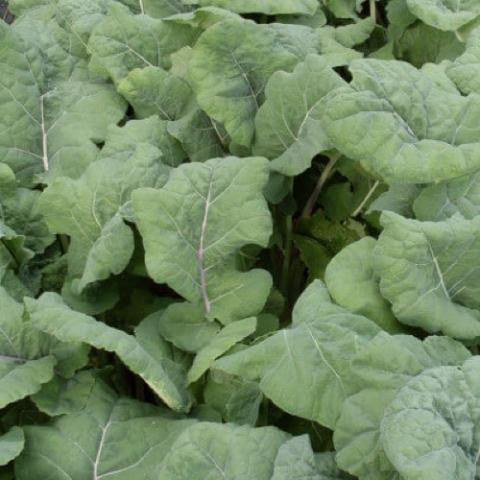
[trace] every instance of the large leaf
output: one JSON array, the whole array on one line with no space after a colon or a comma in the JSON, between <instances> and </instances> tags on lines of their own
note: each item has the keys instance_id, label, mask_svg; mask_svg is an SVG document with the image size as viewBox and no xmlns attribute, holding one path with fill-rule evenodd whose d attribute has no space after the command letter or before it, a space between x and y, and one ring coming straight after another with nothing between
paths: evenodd
<instances>
[{"instance_id":1,"label":"large leaf","mask_svg":"<svg viewBox=\"0 0 480 480\"><path fill-rule=\"evenodd\" d=\"M100 142L104 140L107 126L111 123L116 123L123 117L125 105L110 86L72 79L52 85L48 83L42 72L42 56L37 54L35 46L29 46L18 36L4 24L0 24L0 63L1 67L0 86L0 103L3 113L0 125L0 153L4 162L10 165L22 183L31 183L33 174L55 169L71 176L78 176L89 163L95 159L98 150L93 141ZM98 109L100 103L102 108Z\"/></svg>"},{"instance_id":2,"label":"large leaf","mask_svg":"<svg viewBox=\"0 0 480 480\"><path fill-rule=\"evenodd\" d=\"M259 312L263 306L271 286L270 276L264 270L254 270L239 273L234 266L234 256L243 245L254 244L266 247L271 233L271 217L261 191L267 182L267 161L260 158L243 158L228 157L221 159L213 159L203 164L182 165L173 171L167 184L161 190L141 189L133 193L132 198L138 225L145 245L147 269L151 277L158 283L166 283L190 302L203 304L205 314L227 323Z\"/></svg>"},{"instance_id":3,"label":"large leaf","mask_svg":"<svg viewBox=\"0 0 480 480\"><path fill-rule=\"evenodd\" d=\"M180 25L152 18L146 15L134 15L125 7L118 3L114 3L110 8L107 15L94 29L89 40L88 47L92 54L90 62L90 67L94 72L109 77L116 83L125 78L131 69L152 66L158 66L168 68L170 64L169 55L194 40L195 31L187 25Z\"/></svg>"},{"instance_id":4,"label":"large leaf","mask_svg":"<svg viewBox=\"0 0 480 480\"><path fill-rule=\"evenodd\" d=\"M183 303L175 303L169 306L163 311L156 313L159 318L159 328L163 337L177 347L188 352L196 353L208 345L213 337L219 332L221 328L217 321L209 321L205 318L203 306L185 302Z\"/></svg>"},{"instance_id":5,"label":"large leaf","mask_svg":"<svg viewBox=\"0 0 480 480\"><path fill-rule=\"evenodd\" d=\"M158 331L156 322L151 319L147 319L137 328L135 336L129 335L122 331L109 326L88 316L70 309L66 306L58 295L46 292L39 300L26 300L27 308L32 322L38 330L47 332L62 341L79 341L117 354L120 359L135 373L139 375L166 404L174 410L183 411L188 410L190 403L189 395L186 390L181 366L175 363L171 358L171 353L166 343L161 337Z\"/></svg>"},{"instance_id":6,"label":"large leaf","mask_svg":"<svg viewBox=\"0 0 480 480\"><path fill-rule=\"evenodd\" d=\"M280 448L275 462L274 473L271 480L336 480L347 479L350 477L338 469L335 462L334 455L330 453L314 454L307 434L302 436L295 437L283 444Z\"/></svg>"},{"instance_id":7,"label":"large leaf","mask_svg":"<svg viewBox=\"0 0 480 480\"><path fill-rule=\"evenodd\" d=\"M468 221L457 216L441 222L421 222L404 218L391 212L384 212L381 221L384 229L374 250L375 269L380 278L380 288L383 295L392 305L394 314L400 321L409 325L421 327L429 332L441 332L457 338L472 339L480 335L480 308L478 293L480 285L478 258L480 249L480 216Z\"/></svg>"},{"instance_id":8,"label":"large leaf","mask_svg":"<svg viewBox=\"0 0 480 480\"><path fill-rule=\"evenodd\" d=\"M108 478L115 480L143 479L155 480L162 460L179 434L194 422L187 420L178 420L162 415L162 411L155 406L119 396L109 387L100 380L96 379L86 404L81 410L61 417L49 425L25 427L26 444L24 452L16 462L16 479L21 480L43 480L47 478L95 479Z\"/></svg>"},{"instance_id":9,"label":"large leaf","mask_svg":"<svg viewBox=\"0 0 480 480\"><path fill-rule=\"evenodd\" d=\"M258 25L251 21L227 20L210 27L200 38L195 46L189 68L189 75L200 106L215 120L223 124L233 140L241 145L248 146L252 143L254 129L254 118L263 100L264 88L271 74L280 69L290 70L296 62L296 57L279 42L276 33L266 25Z\"/></svg>"},{"instance_id":10,"label":"large leaf","mask_svg":"<svg viewBox=\"0 0 480 480\"><path fill-rule=\"evenodd\" d=\"M480 384L478 380L480 369L479 358L472 358L461 367L439 367L427 370L410 381L397 393L395 398L386 410L381 426L381 439L388 457L405 480L425 480L433 478L444 480L453 478L460 479L472 479L476 477L480 443L479 418L480 410Z\"/></svg>"},{"instance_id":11,"label":"large leaf","mask_svg":"<svg viewBox=\"0 0 480 480\"><path fill-rule=\"evenodd\" d=\"M0 466L5 465L14 459L20 454L24 447L24 434L22 429L18 427L12 427L8 432L0 436Z\"/></svg>"},{"instance_id":12,"label":"large leaf","mask_svg":"<svg viewBox=\"0 0 480 480\"><path fill-rule=\"evenodd\" d=\"M161 480L202 480L206 479L217 480L270 480L273 472L273 466L279 447L289 438L286 434L275 428L269 427L255 429L250 427L231 424L198 423L184 431L176 440L166 458L157 478Z\"/></svg>"},{"instance_id":13,"label":"large leaf","mask_svg":"<svg viewBox=\"0 0 480 480\"><path fill-rule=\"evenodd\" d=\"M211 367L215 360L247 337L255 332L257 326L257 322L255 318L247 318L249 319L240 320L232 323L223 328L218 334L214 336L208 344L197 353L187 377L188 381L191 383L196 381Z\"/></svg>"},{"instance_id":14,"label":"large leaf","mask_svg":"<svg viewBox=\"0 0 480 480\"><path fill-rule=\"evenodd\" d=\"M325 282L332 297L337 303L354 313L360 314L374 321L381 327L387 331L393 333L400 332L402 328L393 315L389 303L380 295L379 280L376 276L373 269L374 260L373 253L376 242L372 237L366 237L342 249L329 263L325 272Z\"/></svg>"},{"instance_id":15,"label":"large leaf","mask_svg":"<svg viewBox=\"0 0 480 480\"><path fill-rule=\"evenodd\" d=\"M464 53L456 58L454 62L447 66L446 71L447 75L451 78L462 92L466 94L473 93L480 94L480 29L475 29L469 36L467 40L466 49Z\"/></svg>"},{"instance_id":16,"label":"large leaf","mask_svg":"<svg viewBox=\"0 0 480 480\"><path fill-rule=\"evenodd\" d=\"M419 18L425 23L441 30L453 31L457 30L464 25L468 23L480 15L480 4L475 0L406 0L410 12Z\"/></svg>"},{"instance_id":17,"label":"large leaf","mask_svg":"<svg viewBox=\"0 0 480 480\"><path fill-rule=\"evenodd\" d=\"M383 177L388 183L425 183L457 177L480 168L480 158L477 153L480 112L480 97L473 95L465 97L454 89L447 88L438 81L434 81L428 74L402 62L369 59L353 61L350 68L354 79L348 86L336 89L327 96L324 105L324 126L334 146L350 158L361 161L366 168ZM365 124L369 124L369 134L365 135Z\"/></svg>"},{"instance_id":18,"label":"large leaf","mask_svg":"<svg viewBox=\"0 0 480 480\"><path fill-rule=\"evenodd\" d=\"M162 155L158 132L162 127L162 123L159 119L153 118L129 124L121 129L113 128L111 145L107 142L101 159L93 163L78 180L61 177L51 184L43 194L40 201L41 209L52 232L70 235L72 242L68 254L70 275L80 279L78 287L79 293L90 284L107 278L112 274L119 274L126 268L134 249L133 231L124 223L121 210L130 200L131 191L143 186L162 186L168 178L169 168L162 163ZM123 136L122 142L118 142L118 136Z\"/></svg>"},{"instance_id":19,"label":"large leaf","mask_svg":"<svg viewBox=\"0 0 480 480\"><path fill-rule=\"evenodd\" d=\"M56 372L66 377L71 376L75 370L84 366L87 361L87 352L85 348L77 344L62 344L54 338L39 332L27 321L23 317L23 308L8 295L4 289L0 286L0 310L2 314L0 318L0 408L38 392L42 385L50 381Z\"/></svg>"},{"instance_id":20,"label":"large leaf","mask_svg":"<svg viewBox=\"0 0 480 480\"><path fill-rule=\"evenodd\" d=\"M413 206L416 218L420 220L425 220L438 221L447 219L457 214L459 214L468 219L470 219L480 214L480 173L474 173L474 174L457 178L453 180L429 186L422 190L414 201Z\"/></svg>"},{"instance_id":21,"label":"large leaf","mask_svg":"<svg viewBox=\"0 0 480 480\"><path fill-rule=\"evenodd\" d=\"M197 105L191 87L184 78L156 67L148 67L141 69L134 69L129 74L118 86L119 91L133 106L138 117L142 118L155 114L168 122L168 132L180 142L192 161L202 161L223 155L223 146L226 135Z\"/></svg>"},{"instance_id":22,"label":"large leaf","mask_svg":"<svg viewBox=\"0 0 480 480\"><path fill-rule=\"evenodd\" d=\"M183 0L187 4L193 4L203 6L213 6L227 9L239 13L261 13L269 15L282 14L298 14L313 15L319 6L317 0Z\"/></svg>"},{"instance_id":23,"label":"large leaf","mask_svg":"<svg viewBox=\"0 0 480 480\"><path fill-rule=\"evenodd\" d=\"M291 74L283 71L274 73L268 82L265 93L266 100L259 110L255 120L256 130L254 148L255 154L261 155L274 159L271 164L272 169L286 175L297 175L310 167L312 158L319 153L330 148L330 142L323 128L321 120L322 98L329 92L335 88L344 85L344 81L331 68L329 62L320 56L308 55L304 62L299 64Z\"/></svg>"},{"instance_id":24,"label":"large leaf","mask_svg":"<svg viewBox=\"0 0 480 480\"><path fill-rule=\"evenodd\" d=\"M340 412L341 404L348 394L347 382L351 360L367 341L378 333L379 329L374 323L360 316L352 314L331 302L325 287L318 279L312 283L302 295L295 307L293 314L293 323L291 328L282 330L263 341L237 353L224 357L216 362L214 368L254 381L258 381L262 392L279 407L292 415L312 420L330 428L334 426ZM299 397L298 392L304 392Z\"/></svg>"},{"instance_id":25,"label":"large leaf","mask_svg":"<svg viewBox=\"0 0 480 480\"><path fill-rule=\"evenodd\" d=\"M381 440L382 424L386 410L399 390L413 378L434 367L453 365L461 365L470 355L467 349L460 344L445 337L430 337L422 342L414 337L401 335L391 336L381 333L358 353L352 364L350 379L352 390L358 392L346 400L343 405L341 414L335 428L334 441L337 452L337 460L340 467L361 478L382 480L386 478L395 478L395 468L387 457Z\"/></svg>"},{"instance_id":26,"label":"large leaf","mask_svg":"<svg viewBox=\"0 0 480 480\"><path fill-rule=\"evenodd\" d=\"M13 230L17 236L24 237L24 245L26 250L23 255L27 260L31 255L28 251L32 251L36 253L41 253L52 243L54 239L53 235L49 231L45 221L38 207L38 203L40 192L24 188L17 188L17 184L15 176L10 168L5 164L0 164L0 223L7 225L9 229ZM5 228L2 228L2 236L7 233ZM11 254L15 251L11 249Z\"/></svg>"}]
</instances>

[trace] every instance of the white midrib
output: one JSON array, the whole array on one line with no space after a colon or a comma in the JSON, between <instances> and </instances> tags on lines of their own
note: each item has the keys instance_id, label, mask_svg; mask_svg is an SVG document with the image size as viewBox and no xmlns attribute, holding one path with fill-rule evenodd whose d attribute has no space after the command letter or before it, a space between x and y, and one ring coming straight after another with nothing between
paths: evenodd
<instances>
[{"instance_id":1,"label":"white midrib","mask_svg":"<svg viewBox=\"0 0 480 480\"><path fill-rule=\"evenodd\" d=\"M209 183L209 187L207 196L205 200L204 215L201 227L198 251L197 252L197 257L199 264L200 287L204 306L206 313L210 313L211 309L211 303L208 294L208 290L206 278L206 272L207 270L204 265L205 245L205 240L209 211L211 204L211 199L213 179L213 172L212 172Z\"/></svg>"},{"instance_id":2,"label":"white midrib","mask_svg":"<svg viewBox=\"0 0 480 480\"><path fill-rule=\"evenodd\" d=\"M445 284L443 274L442 272L436 256L435 255L431 245L429 241L427 240L430 255L431 255L432 259L440 284L441 287L444 294L448 300L451 300L451 298L448 290Z\"/></svg>"},{"instance_id":3,"label":"white midrib","mask_svg":"<svg viewBox=\"0 0 480 480\"><path fill-rule=\"evenodd\" d=\"M44 170L47 171L49 170L48 147L48 134L45 127L44 103L45 94L40 96L40 108L41 120L40 124L42 139L42 158Z\"/></svg>"},{"instance_id":4,"label":"white midrib","mask_svg":"<svg viewBox=\"0 0 480 480\"><path fill-rule=\"evenodd\" d=\"M0 361L11 361L21 363L23 363L27 361L26 359L19 357L4 355L0 355Z\"/></svg>"},{"instance_id":5,"label":"white midrib","mask_svg":"<svg viewBox=\"0 0 480 480\"><path fill-rule=\"evenodd\" d=\"M105 441L106 436L108 431L111 424L111 419L113 412L112 408L108 421L102 429L102 433L97 451L97 454L93 466L93 480L99 480L101 476L98 475L98 467L100 462L101 456Z\"/></svg>"}]
</instances>

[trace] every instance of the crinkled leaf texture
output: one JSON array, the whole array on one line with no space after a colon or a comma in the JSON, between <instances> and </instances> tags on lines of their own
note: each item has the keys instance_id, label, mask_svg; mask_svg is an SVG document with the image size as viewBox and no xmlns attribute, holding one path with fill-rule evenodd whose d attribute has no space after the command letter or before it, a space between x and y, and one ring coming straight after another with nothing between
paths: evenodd
<instances>
[{"instance_id":1,"label":"crinkled leaf texture","mask_svg":"<svg viewBox=\"0 0 480 480\"><path fill-rule=\"evenodd\" d=\"M0 318L0 409L39 391L42 385L50 381L57 374L68 377L87 363L88 350L79 343L61 343L54 338L35 329L32 323L23 318L23 307L10 297L2 286L0 289L0 310L2 314Z\"/></svg>"},{"instance_id":2,"label":"crinkled leaf texture","mask_svg":"<svg viewBox=\"0 0 480 480\"><path fill-rule=\"evenodd\" d=\"M47 77L43 70L43 58L35 45L30 45L3 22L0 26L0 63L1 67L0 88L0 104L3 114L0 122L0 153L4 162L11 166L19 181L27 185L32 183L34 175L47 171L74 177L79 175L88 164L95 160L98 150L93 141L100 142L104 140L107 126L120 120L124 116L125 104L111 86L86 79L76 79L70 71L52 78Z\"/></svg>"},{"instance_id":3,"label":"crinkled leaf texture","mask_svg":"<svg viewBox=\"0 0 480 480\"><path fill-rule=\"evenodd\" d=\"M384 212L381 219L384 229L374 250L375 270L380 279L380 289L382 294L392 305L393 313L401 322L422 328L431 333L441 332L458 339L473 339L480 336L480 317L478 295L479 285L480 216L468 221L459 216L437 222L422 222L404 218L391 212Z\"/></svg>"},{"instance_id":4,"label":"crinkled leaf texture","mask_svg":"<svg viewBox=\"0 0 480 480\"><path fill-rule=\"evenodd\" d=\"M240 248L250 243L267 247L272 227L272 220L262 193L268 177L267 163L265 159L254 157L243 158L228 157L219 159L212 159L204 163L185 164L172 171L169 180L162 189L138 189L132 196L136 219L145 246L147 271L157 283L166 283L190 302L203 304L204 312L208 317L216 318L225 323L257 314L263 308L271 287L271 278L267 271L256 269L240 273L235 267L235 256Z\"/></svg>"},{"instance_id":5,"label":"crinkled leaf texture","mask_svg":"<svg viewBox=\"0 0 480 480\"><path fill-rule=\"evenodd\" d=\"M129 335L122 331L109 326L88 316L70 309L66 306L58 295L51 293L46 293L37 300L26 299L26 304L30 318L36 329L50 334L62 341L69 342L73 341L82 342L117 354L120 359L135 373L139 375L162 400L171 408L178 411L185 411L189 409L190 399L182 367L171 359L171 353L168 346L159 334L157 324L154 318L147 318L137 327L135 336Z\"/></svg>"},{"instance_id":6,"label":"crinkled leaf texture","mask_svg":"<svg viewBox=\"0 0 480 480\"><path fill-rule=\"evenodd\" d=\"M383 423L387 410L396 402L397 394L401 395L401 389L411 381L434 369L445 371L462 364L471 355L463 345L446 337L429 337L422 342L412 336L401 335L391 336L383 332L373 339L365 348L358 352L351 364L350 386L352 395L343 404L341 414L335 427L334 441L337 453L337 460L340 467L360 478L382 480L386 478L398 478L398 474L383 439ZM423 431L414 423L405 428L405 434L414 437ZM429 400L424 396L419 396L418 401L419 411L429 408ZM411 442L406 442L403 448L414 453L416 448L411 449ZM401 429L405 423L400 422L396 425ZM468 396L464 399L468 402Z\"/></svg>"},{"instance_id":7,"label":"crinkled leaf texture","mask_svg":"<svg viewBox=\"0 0 480 480\"><path fill-rule=\"evenodd\" d=\"M473 20L480 15L480 4L475 0L406 0L410 12L419 18L424 22L441 30L454 31Z\"/></svg>"},{"instance_id":8,"label":"crinkled leaf texture","mask_svg":"<svg viewBox=\"0 0 480 480\"><path fill-rule=\"evenodd\" d=\"M250 21L228 20L214 25L201 35L193 50L193 54L189 67L189 76L200 106L209 116L223 124L234 141L241 145L250 146L254 133L254 118L263 100L265 86L270 76L277 70L290 70L295 64L297 60L296 56L285 48L273 30L266 25L259 25Z\"/></svg>"},{"instance_id":9,"label":"crinkled leaf texture","mask_svg":"<svg viewBox=\"0 0 480 480\"><path fill-rule=\"evenodd\" d=\"M480 363L478 358L472 358L461 367L439 367L427 370L411 380L399 390L394 399L387 408L381 424L381 441L390 460L405 480L427 480L433 478L441 480L458 479L472 479L476 477L478 459L480 448L480 384L479 379Z\"/></svg>"},{"instance_id":10,"label":"crinkled leaf texture","mask_svg":"<svg viewBox=\"0 0 480 480\"><path fill-rule=\"evenodd\" d=\"M322 100L325 95L335 88L344 85L344 81L332 70L330 62L321 56L309 55L304 62L300 63L291 74L280 70L271 76L265 91L266 102L261 106L255 119L256 131L253 149L255 154L261 155L274 159L271 163L271 168L285 175L294 176L309 168L313 157L325 150L331 148L329 140L323 128L321 118Z\"/></svg>"},{"instance_id":11,"label":"crinkled leaf texture","mask_svg":"<svg viewBox=\"0 0 480 480\"><path fill-rule=\"evenodd\" d=\"M165 125L158 118L152 117L150 119L129 122L124 128L113 127L110 131L108 140L102 152L102 158L92 164L79 179L59 178L50 185L42 195L40 202L40 208L52 232L66 234L71 237L71 245L68 253L70 277L79 279L78 289L80 293L90 284L106 279L113 274L118 275L125 269L134 251L134 239L132 230L123 220L122 210L130 200L131 193L137 188L149 186L154 187L162 186L168 178L169 167L162 163L163 158L162 149L164 145L168 146L167 132L161 132Z\"/></svg>"},{"instance_id":12,"label":"crinkled leaf texture","mask_svg":"<svg viewBox=\"0 0 480 480\"><path fill-rule=\"evenodd\" d=\"M92 53L89 66L92 71L106 77L110 78L116 83L122 80L132 69L150 66L171 67L169 55L194 40L196 33L189 25L181 25L156 19L146 15L133 15L128 8L115 1L103 20L97 24L90 37L88 45L89 49Z\"/></svg>"},{"instance_id":13,"label":"crinkled leaf texture","mask_svg":"<svg viewBox=\"0 0 480 480\"><path fill-rule=\"evenodd\" d=\"M283 14L296 14L313 15L319 6L317 0L184 0L184 3L205 6L212 6L224 8L239 13L262 13L270 15Z\"/></svg>"},{"instance_id":14,"label":"crinkled leaf texture","mask_svg":"<svg viewBox=\"0 0 480 480\"><path fill-rule=\"evenodd\" d=\"M334 90L325 98L323 124L334 147L347 156L362 163L367 169L381 176L389 183L426 183L450 179L474 171L480 167L480 161L478 157L480 125L480 97L476 95L462 96L456 89L434 80L426 73L404 62L369 59L352 61L350 69L354 78L349 85ZM368 136L364 129L368 124Z\"/></svg>"},{"instance_id":15,"label":"crinkled leaf texture","mask_svg":"<svg viewBox=\"0 0 480 480\"><path fill-rule=\"evenodd\" d=\"M325 287L320 280L316 280L310 285L297 302L293 314L293 322L290 328L279 331L263 341L239 352L222 358L215 363L214 368L253 381L258 381L262 392L279 407L292 415L312 420L330 428L334 426L340 412L341 406L348 394L348 378L350 374L350 363L356 352L380 331L373 322L359 315L355 315L332 303Z\"/></svg>"},{"instance_id":16,"label":"crinkled leaf texture","mask_svg":"<svg viewBox=\"0 0 480 480\"><path fill-rule=\"evenodd\" d=\"M18 480L41 480L49 478L95 479L110 478L116 480L139 479L156 480L160 463L179 434L194 422L190 420L178 419L155 406L124 397L120 397L108 386L99 379L94 379L86 404L80 410L61 417L46 425L25 427L26 448L16 463L16 473Z\"/></svg>"}]
</instances>

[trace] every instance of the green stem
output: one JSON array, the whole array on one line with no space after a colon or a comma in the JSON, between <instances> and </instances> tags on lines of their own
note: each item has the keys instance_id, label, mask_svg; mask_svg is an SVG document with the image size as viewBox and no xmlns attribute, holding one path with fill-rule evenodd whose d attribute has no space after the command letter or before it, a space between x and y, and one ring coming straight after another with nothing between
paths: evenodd
<instances>
[{"instance_id":1,"label":"green stem","mask_svg":"<svg viewBox=\"0 0 480 480\"><path fill-rule=\"evenodd\" d=\"M293 233L293 217L291 214L286 216L285 221L285 232L283 253L284 255L282 267L280 286L280 289L286 298L288 292L289 274L292 253ZM294 178L292 176L289 180L289 189L290 193L293 193Z\"/></svg>"},{"instance_id":2,"label":"green stem","mask_svg":"<svg viewBox=\"0 0 480 480\"><path fill-rule=\"evenodd\" d=\"M311 195L306 203L302 213L301 218L308 218L310 217L317 202L319 196L324 186L330 177L333 172L335 166L342 155L338 154L333 156L329 160L317 182L317 183Z\"/></svg>"},{"instance_id":3,"label":"green stem","mask_svg":"<svg viewBox=\"0 0 480 480\"><path fill-rule=\"evenodd\" d=\"M370 17L373 19L375 25L377 22L377 15L376 4L376 0L369 0Z\"/></svg>"},{"instance_id":4,"label":"green stem","mask_svg":"<svg viewBox=\"0 0 480 480\"><path fill-rule=\"evenodd\" d=\"M289 273L291 260L292 251L293 235L293 219L291 214L286 217L286 231L284 249L284 256L282 268L281 280L281 284L280 289L286 298L288 293Z\"/></svg>"},{"instance_id":5,"label":"green stem","mask_svg":"<svg viewBox=\"0 0 480 480\"><path fill-rule=\"evenodd\" d=\"M353 218L360 214L363 209L375 191L378 187L380 183L379 181L376 181L372 187L362 201L355 211L351 214L352 219Z\"/></svg>"}]
</instances>

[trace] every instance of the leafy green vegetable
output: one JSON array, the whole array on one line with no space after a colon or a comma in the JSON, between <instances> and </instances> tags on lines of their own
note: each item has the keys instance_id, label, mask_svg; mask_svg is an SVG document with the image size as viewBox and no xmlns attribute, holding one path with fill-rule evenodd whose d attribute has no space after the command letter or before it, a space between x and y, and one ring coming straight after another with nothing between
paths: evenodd
<instances>
[{"instance_id":1,"label":"leafy green vegetable","mask_svg":"<svg viewBox=\"0 0 480 480\"><path fill-rule=\"evenodd\" d=\"M222 159L213 159L203 164L183 165L173 171L168 182L162 189L139 190L133 193L133 204L138 224L145 243L147 269L155 281L167 283L190 302L203 304L204 313L211 318L217 318L224 323L258 313L264 305L271 286L271 279L267 272L258 269L247 272L240 272L235 269L234 256L243 245L256 244L266 247L271 231L271 218L261 192L267 180L266 163L264 159L252 157L243 159L230 157Z\"/></svg>"},{"instance_id":2,"label":"leafy green vegetable","mask_svg":"<svg viewBox=\"0 0 480 480\"><path fill-rule=\"evenodd\" d=\"M0 480L476 480L480 471L480 375L479 356L480 322L480 2L471 0L0 0Z\"/></svg>"},{"instance_id":3,"label":"leafy green vegetable","mask_svg":"<svg viewBox=\"0 0 480 480\"><path fill-rule=\"evenodd\" d=\"M324 124L331 141L344 155L362 162L366 168L383 177L387 182L408 183L427 183L456 177L476 170L478 158L475 153L478 140L476 129L479 125L480 99L476 96L463 97L458 91L452 91L435 82L423 71L401 62L368 59L353 61L350 67L354 80L347 86L333 90L324 101ZM370 134L365 136L364 126L368 122Z\"/></svg>"},{"instance_id":4,"label":"leafy green vegetable","mask_svg":"<svg viewBox=\"0 0 480 480\"><path fill-rule=\"evenodd\" d=\"M476 261L479 242L477 224L479 217L469 221L458 217L439 222L422 222L406 219L390 212L386 212L381 216L384 229L374 250L375 268L380 278L380 291L392 304L393 312L398 319L406 324L421 327L430 332L442 331L455 338L472 339L480 335L479 315L476 291Z\"/></svg>"},{"instance_id":5,"label":"leafy green vegetable","mask_svg":"<svg viewBox=\"0 0 480 480\"><path fill-rule=\"evenodd\" d=\"M77 341L86 343L98 348L116 353L134 372L138 373L159 397L168 405L174 409L181 411L189 408L189 398L184 385L181 366L171 360L168 346L156 330L156 322L146 320L137 328L135 337L97 321L92 318L69 309L62 301L60 297L53 294L45 294L38 300L27 300L26 302L31 321L37 329L55 336L61 341L66 342Z\"/></svg>"}]
</instances>

